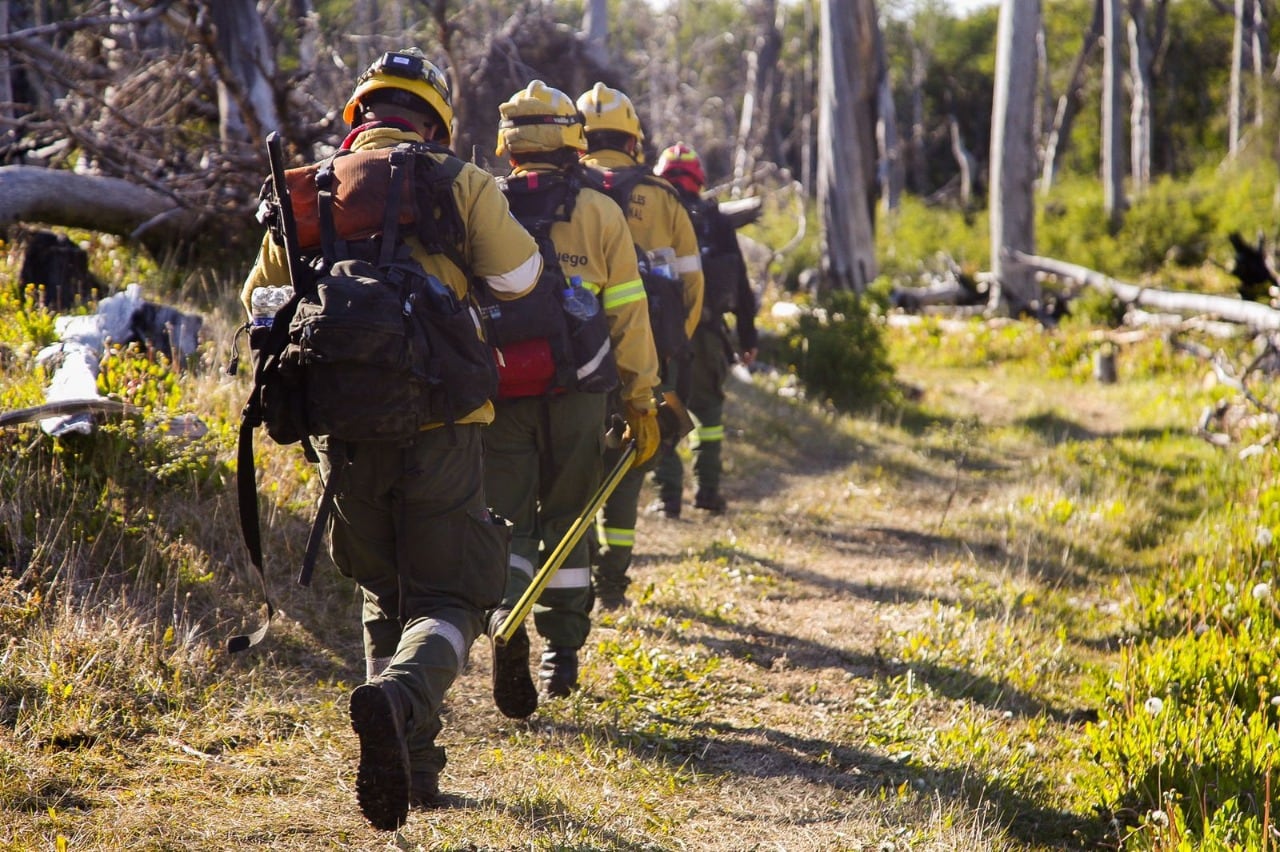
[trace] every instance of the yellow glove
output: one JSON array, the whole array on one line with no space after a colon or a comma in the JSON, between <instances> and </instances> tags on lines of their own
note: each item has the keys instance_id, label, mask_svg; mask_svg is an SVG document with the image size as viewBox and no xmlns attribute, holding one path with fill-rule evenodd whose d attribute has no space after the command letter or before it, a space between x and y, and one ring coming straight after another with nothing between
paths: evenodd
<instances>
[{"instance_id":1,"label":"yellow glove","mask_svg":"<svg viewBox=\"0 0 1280 852\"><path fill-rule=\"evenodd\" d=\"M625 406L624 416L627 423L627 429L623 437L634 440L636 452L632 464L632 469L640 467L651 459L659 446L660 432L656 412L652 409L641 409L628 402Z\"/></svg>"}]
</instances>

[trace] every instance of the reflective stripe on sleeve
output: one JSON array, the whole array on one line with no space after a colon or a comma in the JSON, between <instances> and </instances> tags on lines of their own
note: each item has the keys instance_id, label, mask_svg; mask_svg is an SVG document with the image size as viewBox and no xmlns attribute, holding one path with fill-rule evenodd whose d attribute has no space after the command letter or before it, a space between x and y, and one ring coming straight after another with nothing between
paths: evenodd
<instances>
[{"instance_id":1,"label":"reflective stripe on sleeve","mask_svg":"<svg viewBox=\"0 0 1280 852\"><path fill-rule=\"evenodd\" d=\"M643 284L639 278L634 280L607 288L604 292L603 305L605 310L608 311L633 302L644 300L646 296Z\"/></svg>"},{"instance_id":2,"label":"reflective stripe on sleeve","mask_svg":"<svg viewBox=\"0 0 1280 852\"><path fill-rule=\"evenodd\" d=\"M701 261L701 255L693 255L676 257L672 265L673 270L678 274L683 274L695 272L701 270L702 266Z\"/></svg>"},{"instance_id":3,"label":"reflective stripe on sleeve","mask_svg":"<svg viewBox=\"0 0 1280 852\"><path fill-rule=\"evenodd\" d=\"M562 567L555 573L547 583L546 588L575 589L583 589L589 587L591 582L591 571L589 567L571 568Z\"/></svg>"},{"instance_id":4,"label":"reflective stripe on sleeve","mask_svg":"<svg viewBox=\"0 0 1280 852\"><path fill-rule=\"evenodd\" d=\"M531 287L536 281L541 269L541 255L536 252L515 268L505 274L484 276L493 291L511 294L522 293Z\"/></svg>"}]
</instances>

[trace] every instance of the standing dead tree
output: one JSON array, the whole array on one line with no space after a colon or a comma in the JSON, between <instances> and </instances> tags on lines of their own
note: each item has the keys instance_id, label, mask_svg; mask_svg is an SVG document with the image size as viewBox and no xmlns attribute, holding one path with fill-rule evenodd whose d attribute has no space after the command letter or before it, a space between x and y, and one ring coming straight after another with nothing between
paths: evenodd
<instances>
[{"instance_id":1,"label":"standing dead tree","mask_svg":"<svg viewBox=\"0 0 1280 852\"><path fill-rule=\"evenodd\" d=\"M874 137L877 69L875 8L871 0L822 0L818 135L819 153L818 199L823 215L823 280L826 287L862 292L877 273L874 242L873 215L875 183L876 145Z\"/></svg>"},{"instance_id":2,"label":"standing dead tree","mask_svg":"<svg viewBox=\"0 0 1280 852\"><path fill-rule=\"evenodd\" d=\"M1007 263L1006 249L1029 251L1034 245L1034 189L1035 157L1033 125L1037 62L1035 34L1040 30L1040 0L1004 0L1001 8L997 43L996 72L991 134L990 231L993 283L990 289L990 308L994 313L1013 314L1038 311L1040 303L1039 286L1028 271L1016 264Z\"/></svg>"}]
</instances>

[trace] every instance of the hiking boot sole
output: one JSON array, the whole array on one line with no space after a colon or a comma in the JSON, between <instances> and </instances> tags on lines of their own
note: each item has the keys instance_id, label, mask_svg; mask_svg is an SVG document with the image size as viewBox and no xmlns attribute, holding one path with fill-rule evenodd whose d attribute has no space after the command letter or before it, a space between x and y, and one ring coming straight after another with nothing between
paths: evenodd
<instances>
[{"instance_id":1,"label":"hiking boot sole","mask_svg":"<svg viewBox=\"0 0 1280 852\"><path fill-rule=\"evenodd\" d=\"M386 692L378 684L363 684L353 691L350 701L350 716L353 729L360 741L360 755L356 783L357 801L364 816L377 829L391 831L398 829L407 821L411 784L407 749L400 728L400 722Z\"/></svg>"},{"instance_id":2,"label":"hiking boot sole","mask_svg":"<svg viewBox=\"0 0 1280 852\"><path fill-rule=\"evenodd\" d=\"M526 629L522 625L503 647L491 638L492 654L492 691L495 704L503 715L513 719L526 719L536 711L538 704L538 695L530 673L530 640Z\"/></svg>"}]
</instances>

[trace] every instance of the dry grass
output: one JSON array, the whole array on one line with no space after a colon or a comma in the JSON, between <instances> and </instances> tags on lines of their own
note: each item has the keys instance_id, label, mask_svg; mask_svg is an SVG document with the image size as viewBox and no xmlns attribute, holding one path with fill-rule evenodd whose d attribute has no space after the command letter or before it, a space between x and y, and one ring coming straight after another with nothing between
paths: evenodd
<instances>
[{"instance_id":1,"label":"dry grass","mask_svg":"<svg viewBox=\"0 0 1280 852\"><path fill-rule=\"evenodd\" d=\"M641 519L632 609L598 621L583 657L583 690L520 723L501 718L488 695L488 647L478 644L446 707L446 806L413 814L404 830L391 836L368 828L353 804L355 743L344 713L346 696L363 672L354 591L325 564L309 592L291 586L316 493L294 449L264 447L261 477L274 589L287 616L260 650L230 660L219 651L221 637L254 617L249 585L226 581L228 567L242 564L231 481L225 475L190 492L165 490L134 538L108 546L66 540L53 524L29 539L57 553L27 555L28 568L0 589L0 757L0 849L143 850L311 849L912 850L1082 848L1104 839L1079 789L1090 768L1075 747L1086 708L1076 706L1080 678L1109 652L1093 638L1116 632L1107 602L1116 587L1088 573L1108 560L1101 544L1088 560L1014 519L1012 507L1057 488L1079 501L1086 496L1046 462L1062 443L1055 428L1103 442L1134 423L1119 396L1099 405L1101 389L1045 379L1029 387L922 369L903 370L926 394L915 418L852 419L778 396L762 385L731 387L727 482L733 511L715 519L687 507L684 521ZM4 498L4 523L21 526L32 516L19 500L37 498L44 513L72 508L75 483L52 454L35 453L23 498ZM205 378L198 392L218 418L232 421L240 388ZM114 579L131 553L153 553L146 583ZM224 461L233 457L229 429L212 438Z\"/></svg>"}]
</instances>

